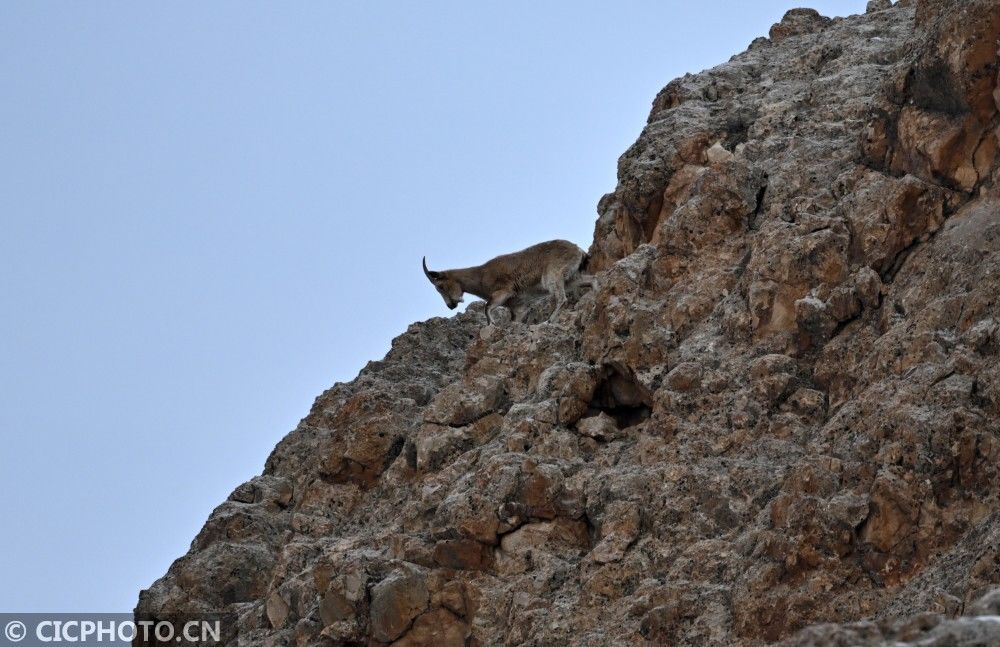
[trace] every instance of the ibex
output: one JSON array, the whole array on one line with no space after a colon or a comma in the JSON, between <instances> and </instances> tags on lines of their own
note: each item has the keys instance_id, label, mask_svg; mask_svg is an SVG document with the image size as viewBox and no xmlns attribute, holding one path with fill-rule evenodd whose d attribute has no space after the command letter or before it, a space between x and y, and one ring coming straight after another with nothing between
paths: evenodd
<instances>
[{"instance_id":1,"label":"ibex","mask_svg":"<svg viewBox=\"0 0 1000 647\"><path fill-rule=\"evenodd\" d=\"M492 308L503 305L513 298L544 290L554 297L555 308L548 320L553 320L567 300L565 290L567 283L592 284L592 278L580 273L587 256L584 251L571 242L563 240L554 240L537 244L520 251L499 256L481 265L469 268L438 271L428 271L425 256L423 260L423 271L443 298L448 308L453 309L463 300L463 293L469 293L484 299L487 324L491 323L490 312ZM523 308L514 308L513 319L519 322L525 313Z\"/></svg>"}]
</instances>

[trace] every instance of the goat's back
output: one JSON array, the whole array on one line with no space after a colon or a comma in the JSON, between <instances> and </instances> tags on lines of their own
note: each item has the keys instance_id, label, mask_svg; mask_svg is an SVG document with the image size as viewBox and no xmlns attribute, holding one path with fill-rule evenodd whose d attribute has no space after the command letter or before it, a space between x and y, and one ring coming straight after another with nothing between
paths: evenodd
<instances>
[{"instance_id":1,"label":"goat's back","mask_svg":"<svg viewBox=\"0 0 1000 647\"><path fill-rule=\"evenodd\" d=\"M539 285L545 273L560 272L566 280L578 272L585 257L585 252L573 243L565 240L553 240L536 244L520 251L498 256L483 265L485 277L488 281L503 282L513 282L516 288L523 289Z\"/></svg>"}]
</instances>

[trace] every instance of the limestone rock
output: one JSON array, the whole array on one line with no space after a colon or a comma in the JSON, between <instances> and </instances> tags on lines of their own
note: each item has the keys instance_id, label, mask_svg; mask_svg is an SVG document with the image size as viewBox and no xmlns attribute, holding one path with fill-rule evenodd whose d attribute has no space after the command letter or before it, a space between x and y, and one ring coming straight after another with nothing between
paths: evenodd
<instances>
[{"instance_id":1,"label":"limestone rock","mask_svg":"<svg viewBox=\"0 0 1000 647\"><path fill-rule=\"evenodd\" d=\"M446 610L439 608L421 615L415 621L411 630L399 640L392 644L398 647L464 647L469 633L468 627L453 614Z\"/></svg>"},{"instance_id":2,"label":"limestone rock","mask_svg":"<svg viewBox=\"0 0 1000 647\"><path fill-rule=\"evenodd\" d=\"M614 419L602 411L598 415L586 418L578 421L576 427L578 432L588 437L603 440L609 440L621 435L620 431Z\"/></svg>"},{"instance_id":3,"label":"limestone rock","mask_svg":"<svg viewBox=\"0 0 1000 647\"><path fill-rule=\"evenodd\" d=\"M912 617L888 623L861 622L842 625L829 624L812 627L781 643L784 647L807 647L850 644L860 647L873 647L891 644L895 647L975 647L1000 644L1000 616L977 613L978 609L988 607L991 603L985 598L978 602L971 615L949 619L933 613L918 614Z\"/></svg>"},{"instance_id":4,"label":"limestone rock","mask_svg":"<svg viewBox=\"0 0 1000 647\"><path fill-rule=\"evenodd\" d=\"M690 391L700 386L703 374L703 369L700 363L696 362L682 362L673 368L666 376L666 385L670 388L676 391Z\"/></svg>"},{"instance_id":5,"label":"limestone rock","mask_svg":"<svg viewBox=\"0 0 1000 647\"><path fill-rule=\"evenodd\" d=\"M381 581L371 591L371 616L372 638L384 642L388 642L400 637L409 627L412 621L428 607L429 595L425 580L420 574L394 574Z\"/></svg>"},{"instance_id":6,"label":"limestone rock","mask_svg":"<svg viewBox=\"0 0 1000 647\"><path fill-rule=\"evenodd\" d=\"M819 30L831 20L822 16L815 9L800 8L787 11L780 22L772 26L769 33L772 40L777 42L793 36L809 34Z\"/></svg>"}]
</instances>

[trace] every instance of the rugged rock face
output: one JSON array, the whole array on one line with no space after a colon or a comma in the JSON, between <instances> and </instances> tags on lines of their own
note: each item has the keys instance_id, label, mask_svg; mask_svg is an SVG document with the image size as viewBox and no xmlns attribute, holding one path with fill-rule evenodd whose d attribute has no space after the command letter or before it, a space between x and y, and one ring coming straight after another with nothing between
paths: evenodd
<instances>
[{"instance_id":1,"label":"rugged rock face","mask_svg":"<svg viewBox=\"0 0 1000 647\"><path fill-rule=\"evenodd\" d=\"M1000 185L998 137L1000 6L993 0L873 1L866 15L832 19L798 8L726 65L674 80L658 95L641 137L619 160L619 186L601 200L589 267L599 280L553 323L484 325L481 304L458 316L415 324L355 380L324 392L299 427L277 445L262 475L239 487L212 515L192 546L140 599L136 614L147 619L223 611L234 619L227 636L243 645L397 645L820 644L998 644L1000 568Z\"/></svg>"}]
</instances>

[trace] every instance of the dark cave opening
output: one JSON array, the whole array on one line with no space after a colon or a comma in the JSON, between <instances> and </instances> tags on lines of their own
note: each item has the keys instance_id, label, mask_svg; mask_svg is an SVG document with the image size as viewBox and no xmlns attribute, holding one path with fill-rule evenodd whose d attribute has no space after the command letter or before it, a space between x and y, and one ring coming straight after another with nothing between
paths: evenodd
<instances>
[{"instance_id":1,"label":"dark cave opening","mask_svg":"<svg viewBox=\"0 0 1000 647\"><path fill-rule=\"evenodd\" d=\"M603 412L614 419L618 428L622 429L636 425L650 418L652 399L648 389L637 380L631 370L617 363L605 365L602 377L597 386L590 402L590 408L594 413Z\"/></svg>"}]
</instances>

